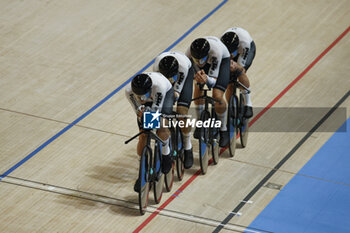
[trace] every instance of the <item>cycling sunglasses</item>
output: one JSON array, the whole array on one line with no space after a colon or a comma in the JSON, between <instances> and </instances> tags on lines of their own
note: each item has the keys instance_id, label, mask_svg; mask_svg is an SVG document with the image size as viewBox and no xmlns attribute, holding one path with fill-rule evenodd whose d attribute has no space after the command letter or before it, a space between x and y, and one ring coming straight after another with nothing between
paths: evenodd
<instances>
[{"instance_id":1,"label":"cycling sunglasses","mask_svg":"<svg viewBox=\"0 0 350 233\"><path fill-rule=\"evenodd\" d=\"M195 63L201 65L205 64L207 60L208 56L206 56L200 59L197 59L193 57L192 57Z\"/></svg>"},{"instance_id":2,"label":"cycling sunglasses","mask_svg":"<svg viewBox=\"0 0 350 233\"><path fill-rule=\"evenodd\" d=\"M149 99L151 96L151 91L148 92L143 95L137 95L137 96L141 101L145 101Z\"/></svg>"},{"instance_id":3,"label":"cycling sunglasses","mask_svg":"<svg viewBox=\"0 0 350 233\"><path fill-rule=\"evenodd\" d=\"M175 83L177 81L178 75L177 74L172 77L172 78L174 81Z\"/></svg>"},{"instance_id":4,"label":"cycling sunglasses","mask_svg":"<svg viewBox=\"0 0 350 233\"><path fill-rule=\"evenodd\" d=\"M236 50L231 53L233 57L236 57L238 53L238 50Z\"/></svg>"}]
</instances>

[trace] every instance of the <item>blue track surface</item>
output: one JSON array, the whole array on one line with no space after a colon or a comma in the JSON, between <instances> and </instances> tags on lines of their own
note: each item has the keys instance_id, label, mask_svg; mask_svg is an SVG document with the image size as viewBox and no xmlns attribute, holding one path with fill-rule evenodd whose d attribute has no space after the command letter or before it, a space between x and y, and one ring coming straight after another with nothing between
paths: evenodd
<instances>
[{"instance_id":1,"label":"blue track surface","mask_svg":"<svg viewBox=\"0 0 350 233\"><path fill-rule=\"evenodd\" d=\"M252 223L249 227L275 232L289 232L298 233L307 232L316 233L325 232L329 233L342 232L350 232L350 117L339 130L335 133L298 173L292 179L269 204ZM346 132L339 132L344 131L343 127L347 127Z\"/></svg>"}]
</instances>

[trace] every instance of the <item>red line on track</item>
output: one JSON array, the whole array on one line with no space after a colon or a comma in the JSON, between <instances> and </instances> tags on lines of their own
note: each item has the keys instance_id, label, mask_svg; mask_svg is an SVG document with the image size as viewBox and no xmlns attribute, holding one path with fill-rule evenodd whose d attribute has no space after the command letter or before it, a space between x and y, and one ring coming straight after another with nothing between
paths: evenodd
<instances>
[{"instance_id":1,"label":"red line on track","mask_svg":"<svg viewBox=\"0 0 350 233\"><path fill-rule=\"evenodd\" d=\"M301 78L305 76L306 73L323 57L350 31L350 26L332 43L302 72L280 93L276 97L260 112L250 121L249 126L251 126L256 121L269 109L291 89ZM139 232L158 215L159 212L161 211L177 197L172 195L155 211L143 222L132 232L136 233ZM174 194L181 192L185 189L202 173L200 169L186 181ZM219 152L221 153L227 149L226 147ZM209 164L213 161L210 159ZM237 138L240 136L238 134Z\"/></svg>"},{"instance_id":2,"label":"red line on track","mask_svg":"<svg viewBox=\"0 0 350 233\"><path fill-rule=\"evenodd\" d=\"M303 72L299 74L295 80L294 80L274 99L255 117L253 118L249 124L250 127L256 120L257 120L269 109L285 94L313 67L316 63L334 47L350 30L350 25L342 34L317 57Z\"/></svg>"}]
</instances>

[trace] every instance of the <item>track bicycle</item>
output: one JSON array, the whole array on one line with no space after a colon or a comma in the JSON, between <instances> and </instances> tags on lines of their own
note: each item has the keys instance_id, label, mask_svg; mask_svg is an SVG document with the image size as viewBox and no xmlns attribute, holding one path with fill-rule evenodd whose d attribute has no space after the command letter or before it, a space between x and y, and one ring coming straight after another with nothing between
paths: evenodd
<instances>
[{"instance_id":1,"label":"track bicycle","mask_svg":"<svg viewBox=\"0 0 350 233\"><path fill-rule=\"evenodd\" d=\"M227 128L230 134L230 141L229 150L231 158L235 155L236 143L236 139L239 130L240 139L242 147L246 147L248 138L249 127L248 122L250 120L244 117L244 113L245 99L242 93L240 92L238 97L237 93L237 89L240 87L244 89L250 94L250 90L237 80L236 76L230 83L229 85L233 84L233 93L230 98L228 107Z\"/></svg>"},{"instance_id":2,"label":"track bicycle","mask_svg":"<svg viewBox=\"0 0 350 233\"><path fill-rule=\"evenodd\" d=\"M178 122L177 112L173 112L171 117L164 117L169 120L170 124L170 125L169 129L171 133L171 153L173 161L176 161L176 166L177 176L180 181L181 181L184 175L185 170L184 165L184 154L183 135L181 129L178 123L174 127L173 122L176 121ZM167 185L168 184L167 179L165 182L167 190L168 191L169 191Z\"/></svg>"},{"instance_id":3,"label":"track bicycle","mask_svg":"<svg viewBox=\"0 0 350 233\"><path fill-rule=\"evenodd\" d=\"M140 160L139 170L139 174L138 179L140 180L138 190L139 190L138 197L139 206L140 214L143 215L145 214L147 208L149 196L149 192L153 184L154 199L157 204L159 203L162 197L163 191L163 174L161 171L161 165L162 153L161 151L162 147L165 143L154 133L152 129L145 129L134 136L126 141L125 140L125 144L127 144L142 134L147 134L147 142L142 152ZM154 141L154 149L152 154L151 142L152 138Z\"/></svg>"},{"instance_id":4,"label":"track bicycle","mask_svg":"<svg viewBox=\"0 0 350 233\"><path fill-rule=\"evenodd\" d=\"M203 127L200 129L199 146L199 158L202 175L207 172L209 151L211 150L213 160L214 164L217 164L219 160L219 145L218 140L219 132L219 128L211 127L211 123L209 127ZM217 118L214 107L215 103L220 101L212 97L208 96L207 92L211 90L211 88L204 89L204 84L196 83L199 85L200 91L202 91L205 93L201 96L191 100L194 101L200 99L204 99L205 105L203 112L201 113L200 120L203 122L208 121L206 120L214 121L214 123ZM209 111L209 103L211 106L211 111Z\"/></svg>"}]
</instances>

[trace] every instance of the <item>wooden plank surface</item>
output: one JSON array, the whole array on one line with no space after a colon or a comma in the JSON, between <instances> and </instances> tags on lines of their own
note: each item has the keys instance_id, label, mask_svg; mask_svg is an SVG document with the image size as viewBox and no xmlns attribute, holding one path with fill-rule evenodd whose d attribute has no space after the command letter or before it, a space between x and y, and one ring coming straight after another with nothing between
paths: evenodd
<instances>
[{"instance_id":1,"label":"wooden plank surface","mask_svg":"<svg viewBox=\"0 0 350 233\"><path fill-rule=\"evenodd\" d=\"M132 1L41 1L34 0L20 1L0 1L0 150L1 174L8 170L87 111L149 63L152 59L171 45L201 19L216 7L220 1ZM138 215L136 194L132 189L137 173L136 141L126 146L123 141L137 132L135 117L122 89L74 126L66 130L12 172L0 182L0 230L4 232L131 232L141 225L159 206L152 202L148 212L143 217ZM257 51L256 57L248 73L252 87L252 100L255 107L264 108L301 73L342 33L350 26L350 1L344 0L333 2L323 0L317 1L241 1L228 1L217 11L193 30L175 46L173 50L184 51L196 37L210 35L220 36L228 27L239 26L248 30L256 43ZM209 167L206 175L196 177L179 196L169 203L161 213L142 228L142 232L211 232L243 199L303 137L307 132L252 132L246 149L237 148L235 157L229 159L225 151L218 165ZM349 34L345 36L328 52L292 87L276 103L273 107L332 107L350 88L350 43ZM268 181L284 186L330 137L332 132L316 132ZM247 204L240 210L241 216L233 218L222 232L242 231L274 197L280 191L263 187L255 194L251 204ZM163 194L162 204L180 187L195 174L199 167L197 148L194 148L196 158L193 169L187 170L183 181L174 183L173 192ZM267 112L258 121L279 120ZM349 117L350 99L340 106L346 108Z\"/></svg>"}]
</instances>

